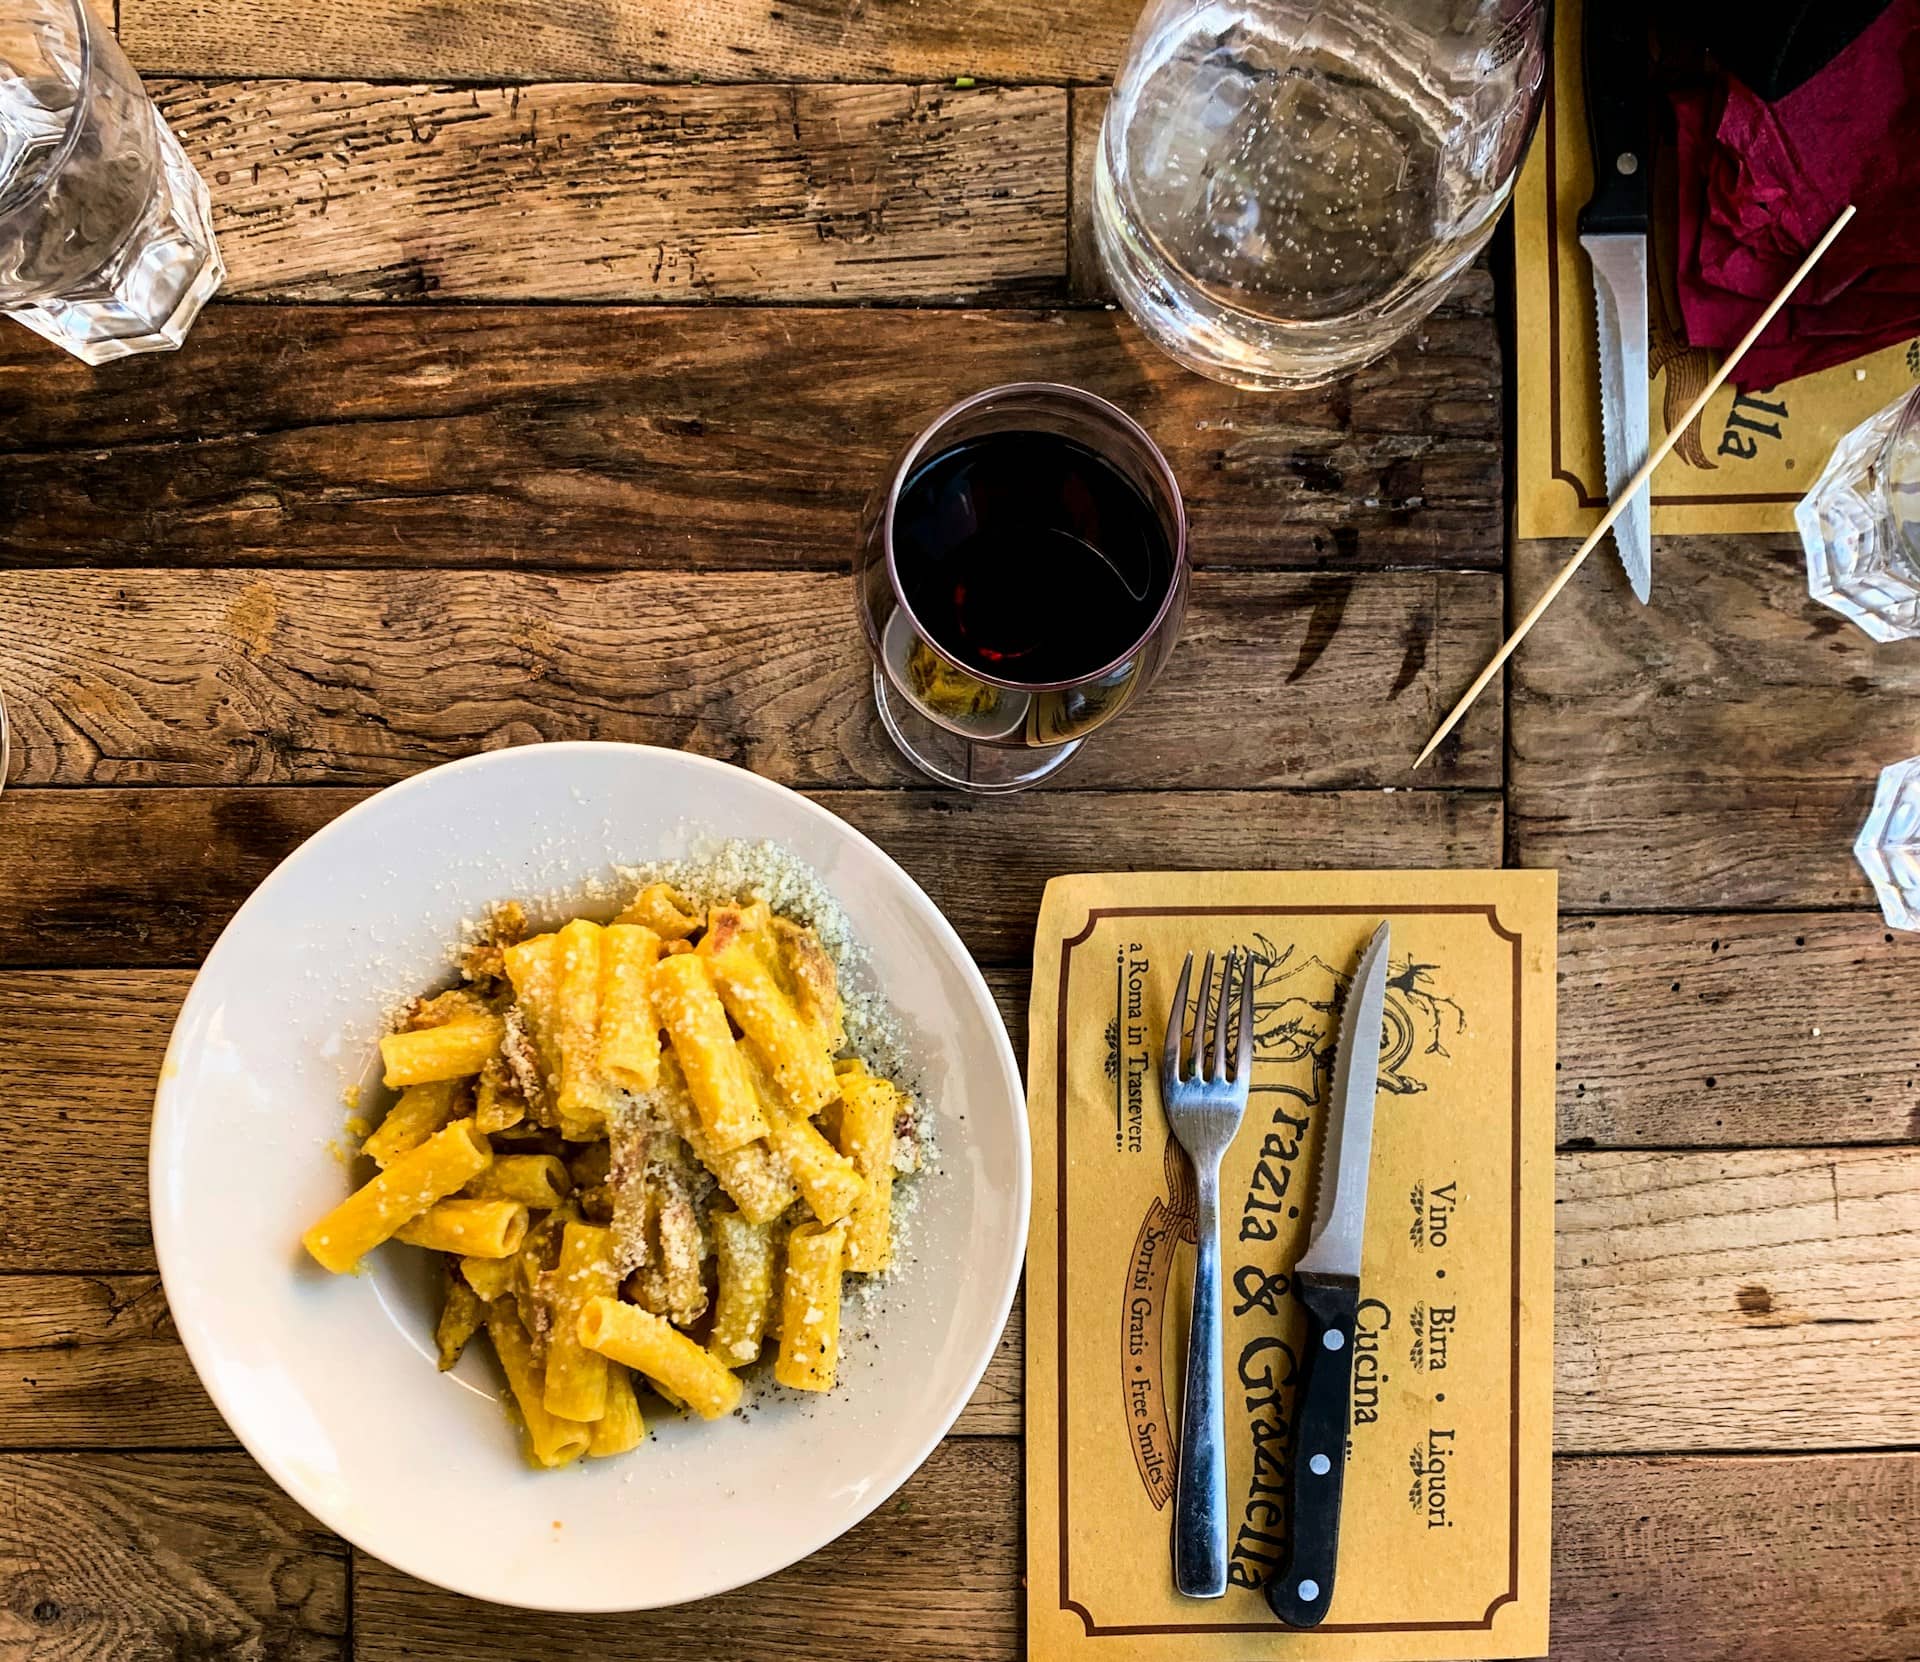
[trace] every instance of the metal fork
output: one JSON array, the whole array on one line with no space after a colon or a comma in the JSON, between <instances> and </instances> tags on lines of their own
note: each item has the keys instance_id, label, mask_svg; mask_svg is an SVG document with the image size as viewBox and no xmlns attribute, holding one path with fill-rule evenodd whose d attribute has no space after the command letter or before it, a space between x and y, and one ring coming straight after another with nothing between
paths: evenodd
<instances>
[{"instance_id":1,"label":"metal fork","mask_svg":"<svg viewBox=\"0 0 1920 1662\"><path fill-rule=\"evenodd\" d=\"M1180 1440L1173 1540L1174 1578L1179 1593L1195 1598L1220 1598L1227 1588L1228 1548L1225 1449L1222 1392L1221 1270L1218 1208L1219 1162L1238 1131L1248 1100L1253 1038L1253 971L1251 955L1229 952L1223 967L1212 1027L1210 1064L1204 1041L1215 954L1206 954L1192 1026L1191 1073L1183 1073L1181 1063L1193 954L1187 954L1173 997L1161 1062L1162 1099L1170 1127L1193 1164L1197 1190L1196 1254ZM1234 1068L1230 1079L1224 1067L1235 957L1242 958L1241 1008Z\"/></svg>"}]
</instances>

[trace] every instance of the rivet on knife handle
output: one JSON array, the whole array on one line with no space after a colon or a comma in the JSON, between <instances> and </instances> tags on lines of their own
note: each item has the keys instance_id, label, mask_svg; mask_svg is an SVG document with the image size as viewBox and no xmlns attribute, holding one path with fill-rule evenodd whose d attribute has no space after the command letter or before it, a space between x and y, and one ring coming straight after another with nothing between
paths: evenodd
<instances>
[{"instance_id":1,"label":"rivet on knife handle","mask_svg":"<svg viewBox=\"0 0 1920 1662\"><path fill-rule=\"evenodd\" d=\"M1651 169L1648 156L1650 133L1648 9L1644 0L1603 0L1587 7L1583 35L1584 78L1593 172L1593 194L1577 219L1580 234L1648 234Z\"/></svg>"},{"instance_id":2,"label":"rivet on knife handle","mask_svg":"<svg viewBox=\"0 0 1920 1662\"><path fill-rule=\"evenodd\" d=\"M1353 1340L1359 1293L1357 1277L1302 1272L1295 1277L1295 1290L1312 1318L1304 1383L1299 1396L1290 1524L1290 1563L1267 1584L1266 1599L1275 1616L1292 1627L1314 1627L1324 1620L1332 1599L1337 1564L1350 1406Z\"/></svg>"}]
</instances>

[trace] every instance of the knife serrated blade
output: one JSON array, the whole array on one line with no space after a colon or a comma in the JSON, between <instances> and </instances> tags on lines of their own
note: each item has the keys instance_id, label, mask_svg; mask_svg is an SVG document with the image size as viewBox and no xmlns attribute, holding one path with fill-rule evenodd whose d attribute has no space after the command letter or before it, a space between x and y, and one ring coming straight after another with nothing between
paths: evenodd
<instances>
[{"instance_id":1,"label":"knife serrated blade","mask_svg":"<svg viewBox=\"0 0 1920 1662\"><path fill-rule=\"evenodd\" d=\"M1644 462L1649 450L1647 248L1645 236L1588 234L1579 238L1592 263L1596 311L1603 447L1609 499L1615 498ZM1642 486L1613 525L1612 538L1637 600L1649 601L1651 579L1650 486Z\"/></svg>"},{"instance_id":2,"label":"knife serrated blade","mask_svg":"<svg viewBox=\"0 0 1920 1662\"><path fill-rule=\"evenodd\" d=\"M1372 938L1349 989L1341 1023L1309 1245L1295 1272L1357 1277L1360 1271L1388 964L1389 924L1383 921Z\"/></svg>"},{"instance_id":3,"label":"knife serrated blade","mask_svg":"<svg viewBox=\"0 0 1920 1662\"><path fill-rule=\"evenodd\" d=\"M1388 967L1389 925L1382 922L1362 957L1343 1007L1308 1250L1295 1265L1292 1290L1310 1319L1295 1402L1295 1452L1292 1472L1288 1561L1264 1589L1269 1609L1296 1629L1318 1626L1330 1610L1337 1566L1360 1293L1360 1274Z\"/></svg>"}]
</instances>

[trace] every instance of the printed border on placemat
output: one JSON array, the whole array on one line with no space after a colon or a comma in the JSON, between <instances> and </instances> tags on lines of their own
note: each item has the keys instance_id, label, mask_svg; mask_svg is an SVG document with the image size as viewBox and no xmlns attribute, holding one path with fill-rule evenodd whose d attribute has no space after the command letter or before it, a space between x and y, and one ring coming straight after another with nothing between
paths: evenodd
<instances>
[{"instance_id":1,"label":"printed border on placemat","mask_svg":"<svg viewBox=\"0 0 1920 1662\"><path fill-rule=\"evenodd\" d=\"M1069 1465L1067 1328L1070 1306L1067 1293L1069 1207L1067 1199L1067 1080L1069 985L1073 949L1086 942L1103 919L1138 917L1293 917L1429 915L1483 916L1496 936L1511 943L1513 999L1512 1036L1512 1163L1508 1587L1494 1597L1479 1621L1320 1624L1316 1633L1356 1633L1487 1631L1501 1606L1518 1601L1520 1552L1522 1223L1523 1006L1522 935L1500 924L1496 905L1411 905L1385 909L1362 906L1238 906L1155 906L1094 908L1079 933L1062 941L1056 1022L1056 1139L1057 1409L1060 1609L1078 1614L1089 1637L1275 1632L1273 1623L1178 1623L1103 1626L1070 1593Z\"/></svg>"}]
</instances>

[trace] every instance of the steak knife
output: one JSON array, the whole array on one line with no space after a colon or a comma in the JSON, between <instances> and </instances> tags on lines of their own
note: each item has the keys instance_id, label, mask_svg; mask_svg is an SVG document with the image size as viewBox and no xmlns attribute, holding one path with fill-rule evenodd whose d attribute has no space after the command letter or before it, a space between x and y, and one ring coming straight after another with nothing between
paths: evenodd
<instances>
[{"instance_id":1,"label":"steak knife","mask_svg":"<svg viewBox=\"0 0 1920 1662\"><path fill-rule=\"evenodd\" d=\"M1343 1009L1309 1245L1294 1269L1294 1289L1310 1315L1310 1331L1296 1411L1289 1563L1265 1588L1268 1605L1280 1620L1294 1627L1317 1627L1329 1609L1335 1578L1350 1409L1353 1340L1360 1294L1362 1250L1388 965L1389 925L1383 921L1363 954Z\"/></svg>"},{"instance_id":2,"label":"steak knife","mask_svg":"<svg viewBox=\"0 0 1920 1662\"><path fill-rule=\"evenodd\" d=\"M1578 217L1579 238L1591 262L1596 308L1603 447L1609 499L1615 498L1645 460L1649 450L1648 316L1649 134L1648 10L1644 0L1586 0L1583 25L1583 65L1594 184L1592 197ZM1637 599L1648 602L1651 582L1650 486L1643 486L1612 528L1615 545Z\"/></svg>"}]
</instances>

